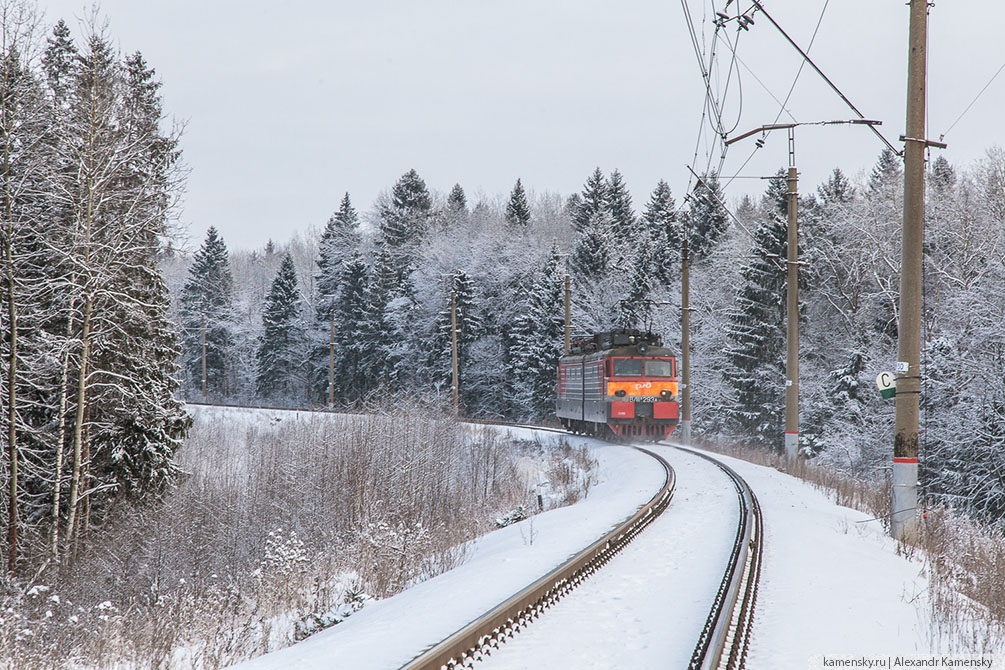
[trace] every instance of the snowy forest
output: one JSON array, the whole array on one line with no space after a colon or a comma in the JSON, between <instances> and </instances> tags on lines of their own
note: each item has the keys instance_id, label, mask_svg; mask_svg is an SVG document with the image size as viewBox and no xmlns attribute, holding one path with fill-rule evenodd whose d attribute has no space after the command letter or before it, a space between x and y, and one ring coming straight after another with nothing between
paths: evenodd
<instances>
[{"instance_id":1,"label":"snowy forest","mask_svg":"<svg viewBox=\"0 0 1005 670\"><path fill-rule=\"evenodd\" d=\"M729 436L769 450L781 450L784 413L786 186L781 170L760 197L729 198L714 174L695 181L679 202L661 180L637 211L623 174L595 169L577 195L533 194L517 179L509 195L470 200L459 183L441 193L430 189L415 170L409 170L362 215L344 193L321 231L262 249L232 252L212 227L191 260L178 254L165 260L183 334L183 393L188 400L323 408L331 390L336 407L362 407L376 399L417 394L448 398L451 381L450 293L457 298L461 414L473 417L549 421L557 360L563 347L564 278L571 275L574 334L612 327L653 328L671 344L680 341L680 248L686 235L691 257L694 431L701 436ZM891 452L893 403L881 400L872 380L895 363L903 176L901 160L887 150L868 174L850 178L839 169L800 197L801 313L801 451L809 459L858 477L882 479ZM960 168L937 156L930 164L924 302L923 484L930 498L993 522L1005 514L1005 467L999 454L1005 439L1002 226L1005 209L1005 153L994 148L977 164ZM203 335L206 368L203 388Z\"/></svg>"},{"instance_id":2,"label":"snowy forest","mask_svg":"<svg viewBox=\"0 0 1005 670\"><path fill-rule=\"evenodd\" d=\"M563 348L564 279L571 277L574 334L616 327L653 329L672 347L680 341L680 252L686 238L692 261L692 388L694 432L706 438L737 439L769 451L781 451L784 400L785 180L781 171L758 197L736 197L711 173L674 194L666 181L634 191L619 170L595 168L575 195L536 191L517 178L509 194L469 196L460 183L432 188L411 168L369 205L354 204L350 193L332 193L332 217L308 232L249 251L211 226L192 254L173 223L184 176L177 129L166 129L156 75L140 53L120 55L99 27L75 38L62 21L44 36L28 11L5 16L0 108L0 244L3 300L0 309L0 395L5 456L0 467L4 561L12 574L26 554L65 564L115 500L138 500L163 490L180 474L174 458L191 423L183 402L361 410L414 396L447 403L451 382L450 293L456 297L461 416L550 421L557 359ZM929 162L924 301L922 483L928 498L996 524L1005 516L1005 262L1005 151L992 147L981 161L961 167L938 156ZM882 479L891 454L893 404L880 399L871 381L895 362L903 175L900 158L884 151L867 173L848 176L836 167L824 184L803 187L800 199L801 311L801 446L804 457L860 479Z\"/></svg>"}]
</instances>

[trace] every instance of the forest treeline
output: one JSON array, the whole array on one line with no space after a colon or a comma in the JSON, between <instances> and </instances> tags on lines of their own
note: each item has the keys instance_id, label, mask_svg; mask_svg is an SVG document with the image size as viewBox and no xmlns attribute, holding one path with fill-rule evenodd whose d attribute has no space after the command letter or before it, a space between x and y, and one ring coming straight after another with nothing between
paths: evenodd
<instances>
[{"instance_id":1,"label":"forest treeline","mask_svg":"<svg viewBox=\"0 0 1005 670\"><path fill-rule=\"evenodd\" d=\"M77 40L61 20L48 35L40 34L38 17L28 3L3 4L0 92L0 243L3 291L0 392L4 454L1 470L5 564L13 574L20 558L45 559L56 566L72 560L79 541L107 510L110 499L159 491L178 473L172 457L190 422L177 395L180 340L170 314L170 297L158 260L168 231L168 213L178 193L180 169L177 133L163 133L159 83L140 52L122 56L93 20Z\"/></svg>"},{"instance_id":2,"label":"forest treeline","mask_svg":"<svg viewBox=\"0 0 1005 670\"><path fill-rule=\"evenodd\" d=\"M622 326L655 329L671 344L679 341L680 247L686 235L692 256L694 431L707 436L728 435L771 450L782 449L785 341L786 182L780 171L760 198L745 197L729 206L715 174L696 181L679 204L662 180L637 212L623 175L596 169L573 196L530 195L519 179L507 198L470 203L460 184L442 194L429 189L415 170L408 171L361 216L346 193L320 233L256 251L231 252L212 227L191 262L179 256L167 261L185 341L182 363L186 398L199 400L203 393L203 334L206 342L205 394L208 400L320 407L328 404L330 368L334 368L333 394L336 407L362 406L373 399L420 393L448 397L451 380L450 293L456 296L462 413L483 418L546 419L552 414L555 363L563 348L564 276L571 275L574 332ZM887 150L869 173L851 180L839 169L800 198L801 310L801 453L855 476L882 477L890 462L893 408L873 387L876 374L895 365L903 174L901 159ZM992 522L1005 514L1005 467L999 454L1005 442L1003 217L1005 213L1005 154L996 148L964 171L937 157L928 170L922 447L923 483L928 496Z\"/></svg>"}]
</instances>

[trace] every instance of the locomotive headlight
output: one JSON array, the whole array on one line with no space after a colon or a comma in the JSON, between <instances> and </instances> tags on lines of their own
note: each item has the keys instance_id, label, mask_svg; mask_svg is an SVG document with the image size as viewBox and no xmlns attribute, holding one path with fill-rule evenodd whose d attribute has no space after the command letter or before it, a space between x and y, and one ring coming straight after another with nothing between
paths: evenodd
<instances>
[{"instance_id":1,"label":"locomotive headlight","mask_svg":"<svg viewBox=\"0 0 1005 670\"><path fill-rule=\"evenodd\" d=\"M668 389L664 389L660 391L660 395L664 398L668 398L672 395L670 391Z\"/></svg>"},{"instance_id":2,"label":"locomotive headlight","mask_svg":"<svg viewBox=\"0 0 1005 670\"><path fill-rule=\"evenodd\" d=\"M626 391L623 389L619 389L615 391L615 396L619 397L623 397L626 395Z\"/></svg>"}]
</instances>

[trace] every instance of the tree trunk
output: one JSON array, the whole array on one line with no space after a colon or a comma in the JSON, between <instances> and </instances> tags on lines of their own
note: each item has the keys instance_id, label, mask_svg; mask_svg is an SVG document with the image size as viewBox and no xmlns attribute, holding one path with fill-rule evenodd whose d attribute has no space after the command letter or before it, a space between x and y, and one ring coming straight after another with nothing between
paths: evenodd
<instances>
[{"instance_id":1,"label":"tree trunk","mask_svg":"<svg viewBox=\"0 0 1005 670\"><path fill-rule=\"evenodd\" d=\"M50 542L52 558L57 561L59 557L59 533L61 482L66 431L66 416L68 389L69 360L70 355L68 350L64 356L62 366L60 400L58 414L59 426L56 446L52 512L52 520ZM68 332L73 326L68 325Z\"/></svg>"},{"instance_id":2,"label":"tree trunk","mask_svg":"<svg viewBox=\"0 0 1005 670\"><path fill-rule=\"evenodd\" d=\"M8 220L8 234L4 246L7 270L8 312L8 323L10 343L7 383L8 387L8 427L7 444L10 464L9 480L8 557L8 568L11 575L16 574L18 546L18 467L16 396L17 356L17 318L13 258L13 224Z\"/></svg>"},{"instance_id":3,"label":"tree trunk","mask_svg":"<svg viewBox=\"0 0 1005 670\"><path fill-rule=\"evenodd\" d=\"M82 451L84 415L86 395L86 382L88 362L90 325L92 304L91 296L85 298L81 338L82 348L77 384L77 402L73 436L70 495L66 537L67 542L64 551L64 562L68 556L76 533L77 512L82 476Z\"/></svg>"}]
</instances>

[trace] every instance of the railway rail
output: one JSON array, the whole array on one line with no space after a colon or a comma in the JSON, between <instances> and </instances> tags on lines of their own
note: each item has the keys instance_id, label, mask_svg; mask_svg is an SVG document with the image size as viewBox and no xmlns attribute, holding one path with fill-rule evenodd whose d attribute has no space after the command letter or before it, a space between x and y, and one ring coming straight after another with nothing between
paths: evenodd
<instances>
[{"instance_id":1,"label":"railway rail","mask_svg":"<svg viewBox=\"0 0 1005 670\"><path fill-rule=\"evenodd\" d=\"M763 522L760 507L756 497L746 481L731 468L707 454L674 445L667 445L705 459L719 467L732 481L736 490L739 506L738 527L727 568L689 664L687 670L742 670L745 666L752 628L763 553Z\"/></svg>"},{"instance_id":2,"label":"railway rail","mask_svg":"<svg viewBox=\"0 0 1005 670\"><path fill-rule=\"evenodd\" d=\"M539 616L589 577L632 541L666 509L673 497L676 485L676 477L673 469L666 460L648 449L634 447L655 459L665 468L666 476L663 486L651 500L611 531L563 564L403 666L402 670L436 670L462 667L480 659Z\"/></svg>"},{"instance_id":3,"label":"railway rail","mask_svg":"<svg viewBox=\"0 0 1005 670\"><path fill-rule=\"evenodd\" d=\"M649 525L668 507L676 488L676 475L669 463L655 452L639 447L633 447L657 460L666 469L666 479L662 488L651 500L617 527L557 568L444 640L434 645L405 665L401 670L453 670L459 667L469 667L525 627L605 564ZM702 453L673 445L663 445L673 447L708 460L721 469L734 484L740 510L736 535L726 569L687 670L744 670L755 609L763 546L763 526L759 504L748 484L733 470L718 460ZM524 427L561 433L566 430L520 425Z\"/></svg>"}]
</instances>

